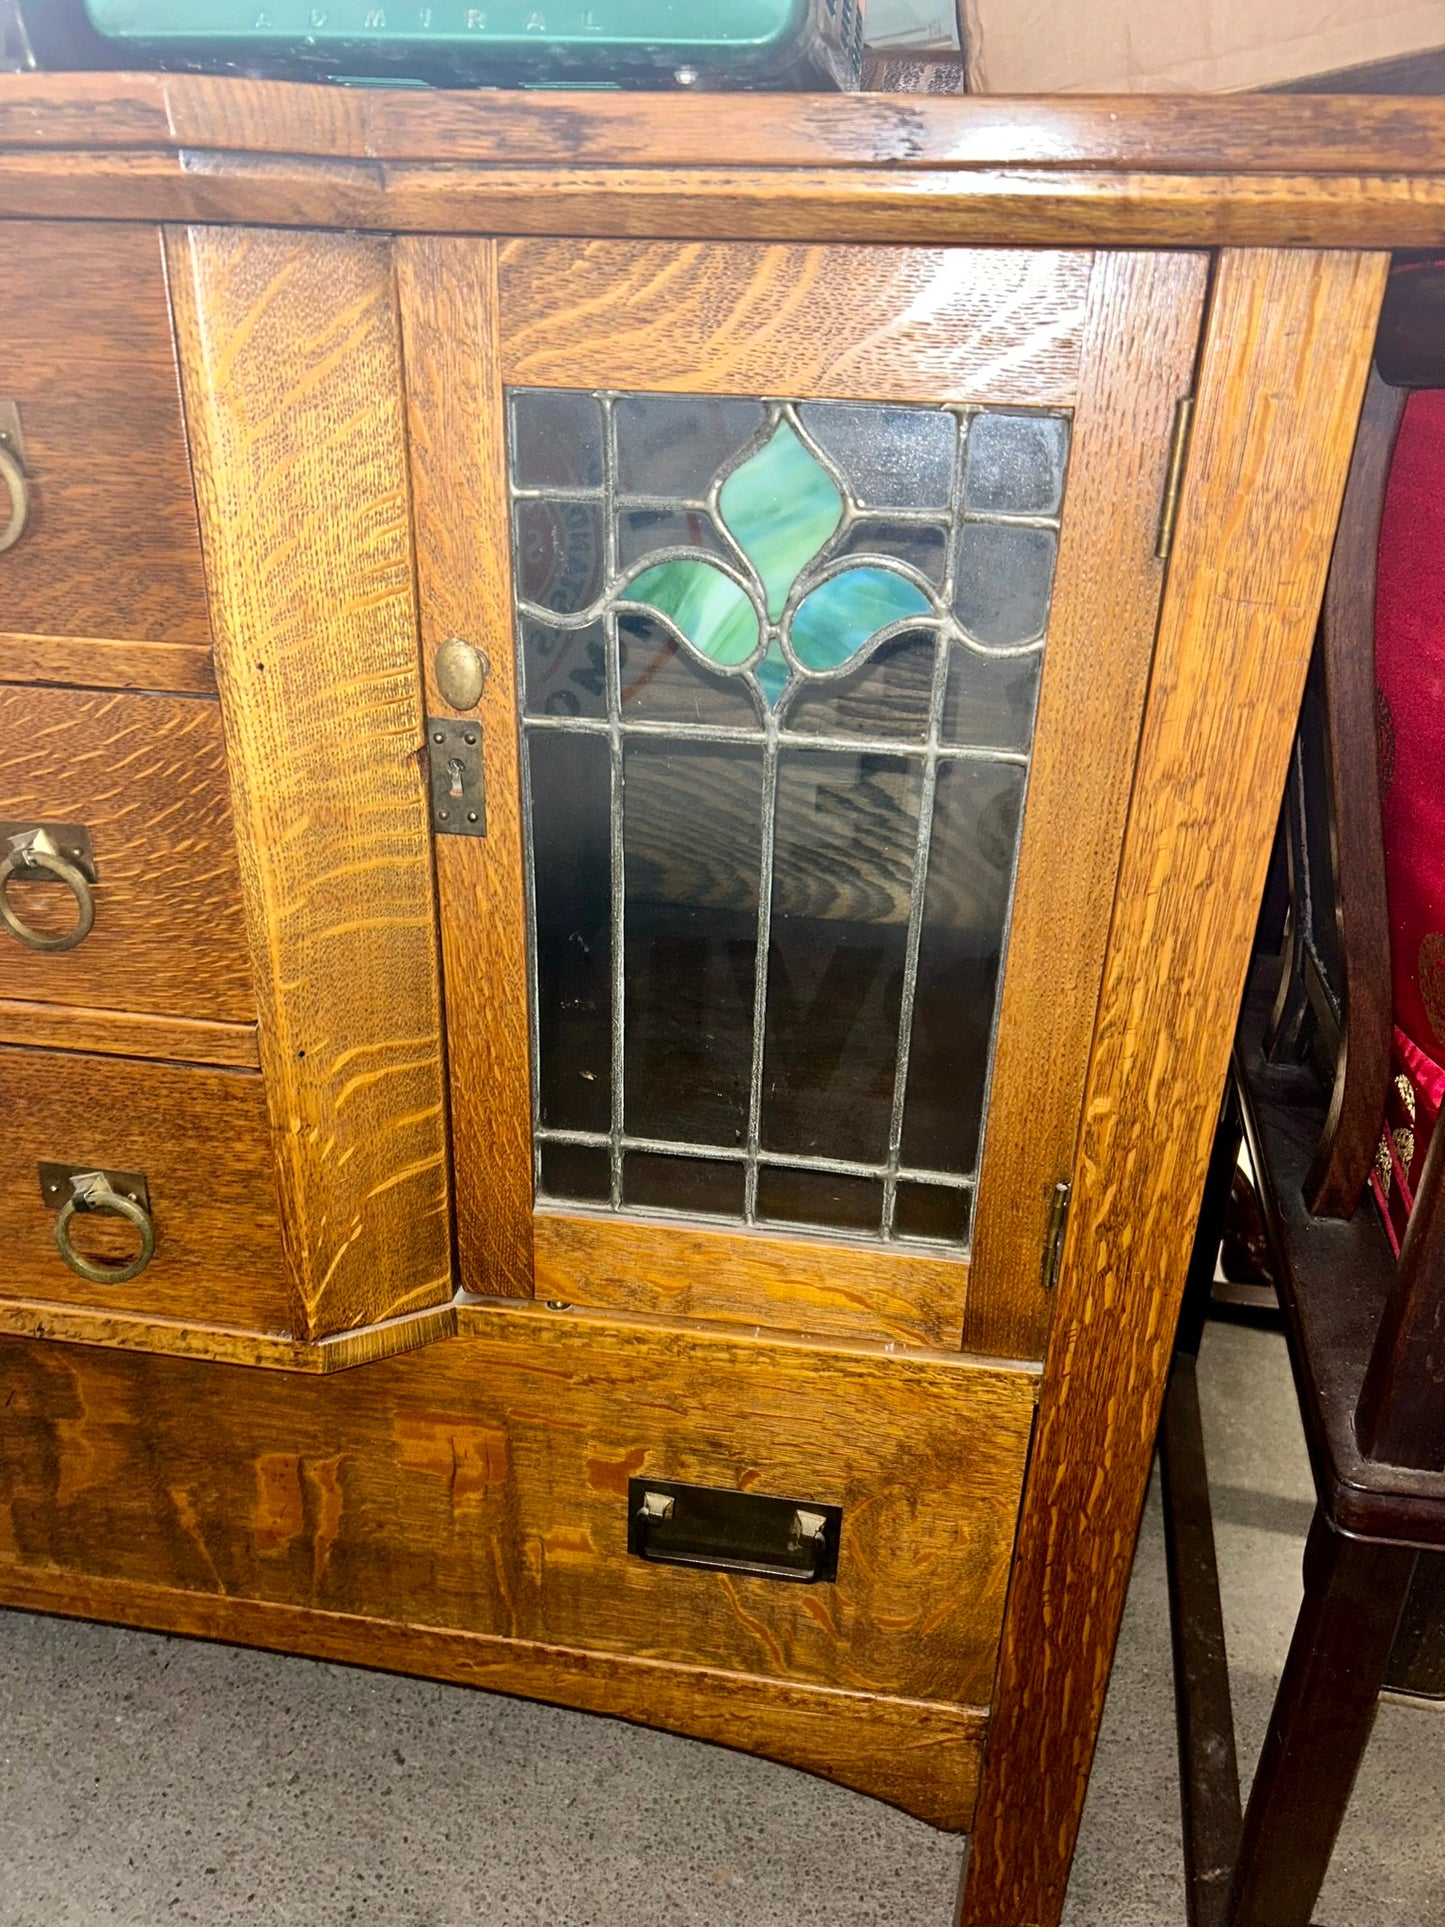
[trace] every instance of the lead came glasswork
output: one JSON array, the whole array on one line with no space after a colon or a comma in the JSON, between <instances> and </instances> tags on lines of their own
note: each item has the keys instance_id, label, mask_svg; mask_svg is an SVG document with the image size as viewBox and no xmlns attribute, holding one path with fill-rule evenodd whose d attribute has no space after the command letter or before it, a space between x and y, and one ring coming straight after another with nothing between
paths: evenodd
<instances>
[{"instance_id":1,"label":"lead came glasswork","mask_svg":"<svg viewBox=\"0 0 1445 1927\"><path fill-rule=\"evenodd\" d=\"M512 390L509 399L534 967L534 1090L539 1194L604 1208L782 1225L963 1248L968 1240L1007 921L1065 480L1070 422L1058 412Z\"/></svg>"}]
</instances>

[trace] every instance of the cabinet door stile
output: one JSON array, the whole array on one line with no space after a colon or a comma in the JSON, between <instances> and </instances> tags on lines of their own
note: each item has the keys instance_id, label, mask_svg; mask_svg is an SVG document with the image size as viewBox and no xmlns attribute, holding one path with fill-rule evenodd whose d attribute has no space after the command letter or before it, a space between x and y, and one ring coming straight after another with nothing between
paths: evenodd
<instances>
[{"instance_id":1,"label":"cabinet door stile","mask_svg":"<svg viewBox=\"0 0 1445 1927\"><path fill-rule=\"evenodd\" d=\"M989 1102L963 1339L964 1348L1001 1356L1042 1358L1050 1309L1043 1258L1054 1186L1070 1176L1124 822L1165 569L1155 552L1175 409L1190 388L1207 273L1207 256L1113 253L1097 256L1084 333L1068 495L1041 691Z\"/></svg>"},{"instance_id":2,"label":"cabinet door stile","mask_svg":"<svg viewBox=\"0 0 1445 1927\"><path fill-rule=\"evenodd\" d=\"M527 977L527 919L522 868L516 672L494 243L443 237L405 237L397 245L424 682L428 717L467 716L478 724L485 775L486 834L435 837L445 989L459 1272L462 1289L482 1295L532 1296L532 1100ZM481 652L485 666L479 700L466 711L448 701L437 680L436 650L453 639Z\"/></svg>"}]
</instances>

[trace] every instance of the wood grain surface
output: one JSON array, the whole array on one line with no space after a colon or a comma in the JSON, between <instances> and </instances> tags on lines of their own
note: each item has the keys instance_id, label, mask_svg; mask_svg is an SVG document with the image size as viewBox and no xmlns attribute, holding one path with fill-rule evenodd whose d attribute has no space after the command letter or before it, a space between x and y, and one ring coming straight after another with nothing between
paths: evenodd
<instances>
[{"instance_id":1,"label":"wood grain surface","mask_svg":"<svg viewBox=\"0 0 1445 1927\"><path fill-rule=\"evenodd\" d=\"M384 1358L397 1356L454 1335L457 1325L455 1306L447 1304L308 1343L276 1333L254 1331L222 1323L107 1310L100 1307L29 1298L0 1298L0 1331L31 1339L116 1349L271 1370L317 1374L346 1370Z\"/></svg>"},{"instance_id":2,"label":"wood grain surface","mask_svg":"<svg viewBox=\"0 0 1445 1927\"><path fill-rule=\"evenodd\" d=\"M269 1132L261 1081L255 1074L5 1046L0 1049L0 1109L6 1120L0 1178L0 1247L6 1255L0 1297L41 1299L102 1310L288 1332L289 1308ZM68 1269L52 1241L55 1214L41 1196L37 1167L42 1160L141 1173L147 1178L156 1235L156 1256L138 1277L126 1284L94 1285ZM73 1221L73 1242L86 1254L114 1261L131 1256L139 1246L136 1230L111 1213Z\"/></svg>"},{"instance_id":3,"label":"wood grain surface","mask_svg":"<svg viewBox=\"0 0 1445 1927\"><path fill-rule=\"evenodd\" d=\"M714 1228L553 1210L539 1209L534 1220L537 1295L544 1299L684 1318L715 1319L832 1337L872 1338L906 1346L958 1348L970 1267L964 1259L741 1229Z\"/></svg>"},{"instance_id":4,"label":"wood grain surface","mask_svg":"<svg viewBox=\"0 0 1445 1927\"><path fill-rule=\"evenodd\" d=\"M193 229L170 237L171 273L217 638L216 654L260 1021L261 1051L276 1150L297 1337L312 1338L442 1302L451 1292L440 993L428 819L420 755L422 727L397 320L388 245L352 236Z\"/></svg>"},{"instance_id":5,"label":"wood grain surface","mask_svg":"<svg viewBox=\"0 0 1445 1927\"><path fill-rule=\"evenodd\" d=\"M1161 620L1106 963L1063 1263L1005 1628L985 1777L960 1917L963 1927L1057 1927L1135 1544L1177 1314L1294 723L1325 578L1387 266L1383 255L1227 252L1219 263L1206 329L1193 438Z\"/></svg>"},{"instance_id":6,"label":"wood grain surface","mask_svg":"<svg viewBox=\"0 0 1445 1927\"><path fill-rule=\"evenodd\" d=\"M526 898L523 871L517 682L504 407L500 383L495 247L487 242L424 238L398 241L396 259L402 320L423 666L427 715L457 715L436 684L436 646L454 636L480 649L489 667L474 716L481 734L486 782L486 837L439 837L435 845L444 968L459 1282L467 1291L525 1298L532 1292L532 1113Z\"/></svg>"},{"instance_id":7,"label":"wood grain surface","mask_svg":"<svg viewBox=\"0 0 1445 1927\"><path fill-rule=\"evenodd\" d=\"M1075 396L1091 259L1087 253L866 249L618 242L513 241L500 248L502 379L511 384L940 402L961 399L1027 404L1069 403Z\"/></svg>"},{"instance_id":8,"label":"wood grain surface","mask_svg":"<svg viewBox=\"0 0 1445 1927\"><path fill-rule=\"evenodd\" d=\"M1070 1174L1164 574L1154 552L1176 403L1190 390L1207 270L1204 256L1100 254L1090 292L1089 313L999 1015L963 1333L964 1349L1006 1356L1043 1357L1050 1310L1042 1263L1055 1184Z\"/></svg>"},{"instance_id":9,"label":"wood grain surface","mask_svg":"<svg viewBox=\"0 0 1445 1927\"><path fill-rule=\"evenodd\" d=\"M0 997L0 1040L33 1046L125 1056L176 1060L241 1069L259 1070L260 1058L256 1025L176 1018L105 1009L36 1002Z\"/></svg>"},{"instance_id":10,"label":"wood grain surface","mask_svg":"<svg viewBox=\"0 0 1445 1927\"><path fill-rule=\"evenodd\" d=\"M231 1372L200 1362L40 1344L6 1347L4 1455L16 1554L81 1573L336 1611L811 1685L961 1705L977 1704L990 1684L1034 1396L1029 1373L947 1357L893 1358L498 1305L473 1315L457 1340L341 1378ZM647 1475L843 1506L838 1581L815 1587L651 1563L627 1554L628 1480ZM34 1503L60 1477L86 1486L64 1507ZM59 1451L53 1417L71 1417Z\"/></svg>"},{"instance_id":11,"label":"wood grain surface","mask_svg":"<svg viewBox=\"0 0 1445 1927\"><path fill-rule=\"evenodd\" d=\"M1305 1187L1309 1209L1319 1215L1347 1219L1359 1203L1379 1145L1391 1072L1393 1017L1389 907L1386 898L1374 648L1377 557L1387 484L1407 395L1370 372L1325 593L1319 644L1324 672L1335 908L1344 976L1344 1013L1329 1114Z\"/></svg>"},{"instance_id":12,"label":"wood grain surface","mask_svg":"<svg viewBox=\"0 0 1445 1927\"><path fill-rule=\"evenodd\" d=\"M314 1655L331 1661L429 1677L612 1716L770 1757L897 1806L944 1830L966 1829L972 1816L987 1720L983 1710L764 1680L753 1676L683 1666L287 1604L236 1598L219 1591L190 1592L140 1581L99 1578L22 1564L0 1543L0 1604Z\"/></svg>"},{"instance_id":13,"label":"wood grain surface","mask_svg":"<svg viewBox=\"0 0 1445 1927\"><path fill-rule=\"evenodd\" d=\"M0 820L77 822L89 828L96 861L95 922L91 934L70 952L36 952L0 931L0 993L10 998L237 1025L255 1022L255 1002L242 908L220 710L213 700L0 685ZM6 892L16 914L39 931L60 932L74 926L75 900L62 883L16 878Z\"/></svg>"},{"instance_id":14,"label":"wood grain surface","mask_svg":"<svg viewBox=\"0 0 1445 1927\"><path fill-rule=\"evenodd\" d=\"M872 243L880 246L1187 247L1195 246L1438 247L1445 228L1445 177L1433 172L1249 173L1244 163L1212 174L1023 164L995 167L576 167L565 155L548 165L328 161L188 150L184 153L0 150L0 199L11 218L232 223L287 227L509 235Z\"/></svg>"},{"instance_id":15,"label":"wood grain surface","mask_svg":"<svg viewBox=\"0 0 1445 1927\"><path fill-rule=\"evenodd\" d=\"M166 649L149 657L148 672L167 677L160 687L203 688L209 669L209 631L196 514L188 467L160 237L155 228L18 222L0 221L0 399L17 406L32 501L26 531L0 559L0 671L9 679L41 669L66 681L86 682L90 649L63 652L60 639L98 638L93 654L104 658L120 637Z\"/></svg>"},{"instance_id":16,"label":"wood grain surface","mask_svg":"<svg viewBox=\"0 0 1445 1927\"><path fill-rule=\"evenodd\" d=\"M1213 173L1224 167L1260 173L1440 173L1445 145L1445 110L1437 100L1259 96L1071 98L732 95L721 105L667 94L358 90L191 74L0 74L0 146L245 150L380 162L435 157L490 163L554 160L572 165L888 166L902 170L1026 165Z\"/></svg>"}]
</instances>

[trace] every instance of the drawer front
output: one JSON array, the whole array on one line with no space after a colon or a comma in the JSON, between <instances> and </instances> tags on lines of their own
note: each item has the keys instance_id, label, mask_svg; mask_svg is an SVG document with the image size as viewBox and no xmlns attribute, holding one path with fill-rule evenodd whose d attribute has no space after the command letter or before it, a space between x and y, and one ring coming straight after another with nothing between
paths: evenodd
<instances>
[{"instance_id":1,"label":"drawer front","mask_svg":"<svg viewBox=\"0 0 1445 1927\"><path fill-rule=\"evenodd\" d=\"M270 1136L261 1079L256 1074L62 1052L0 1047L0 1111L6 1119L0 1177L0 1296L98 1307L103 1310L284 1332L290 1326ZM69 1268L56 1246L54 1230L64 1189L46 1200L38 1176L41 1162L139 1175L146 1180L156 1249L147 1267L128 1282L93 1283ZM119 1265L140 1251L141 1231L109 1211L72 1217L67 1231L82 1257Z\"/></svg>"},{"instance_id":2,"label":"drawer front","mask_svg":"<svg viewBox=\"0 0 1445 1927\"><path fill-rule=\"evenodd\" d=\"M1029 1375L943 1357L911 1358L804 1348L540 1309L478 1312L459 1339L324 1381L112 1354L33 1347L35 1371L64 1378L72 1355L109 1388L92 1401L107 1434L90 1455L106 1479L57 1520L35 1513L23 1554L111 1578L205 1591L540 1645L951 1704L988 1703L1032 1412ZM841 1508L836 1580L813 1585L649 1562L628 1550L632 1481L679 1481ZM155 1464L165 1464L170 1495L156 1489ZM39 1406L72 1404L60 1385Z\"/></svg>"},{"instance_id":3,"label":"drawer front","mask_svg":"<svg viewBox=\"0 0 1445 1927\"><path fill-rule=\"evenodd\" d=\"M74 823L88 830L95 864L94 927L72 950L34 950L8 929L0 929L0 996L58 1004L232 1023L254 1023L255 1016L229 801L220 708L213 702L190 698L12 687L0 688L0 821ZM9 906L25 925L45 937L71 929L76 921L76 899L62 883L12 876L6 886Z\"/></svg>"},{"instance_id":4,"label":"drawer front","mask_svg":"<svg viewBox=\"0 0 1445 1927\"><path fill-rule=\"evenodd\" d=\"M0 557L0 674L10 677L184 689L213 688L203 570L182 415L159 229L153 227L31 222L0 222L0 430L22 462L29 502L23 533ZM10 522L9 489L0 489L0 530Z\"/></svg>"}]
</instances>

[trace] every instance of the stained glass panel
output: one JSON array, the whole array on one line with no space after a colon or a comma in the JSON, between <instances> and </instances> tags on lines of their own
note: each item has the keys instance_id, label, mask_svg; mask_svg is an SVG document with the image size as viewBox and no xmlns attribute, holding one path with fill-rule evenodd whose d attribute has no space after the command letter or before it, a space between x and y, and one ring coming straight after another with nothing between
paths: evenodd
<instances>
[{"instance_id":1,"label":"stained glass panel","mask_svg":"<svg viewBox=\"0 0 1445 1927\"><path fill-rule=\"evenodd\" d=\"M540 1195L613 1210L720 1218L962 1248L968 1241L1006 930L1065 480L1070 421L1061 412L512 390L509 408L532 913L537 1181Z\"/></svg>"}]
</instances>

